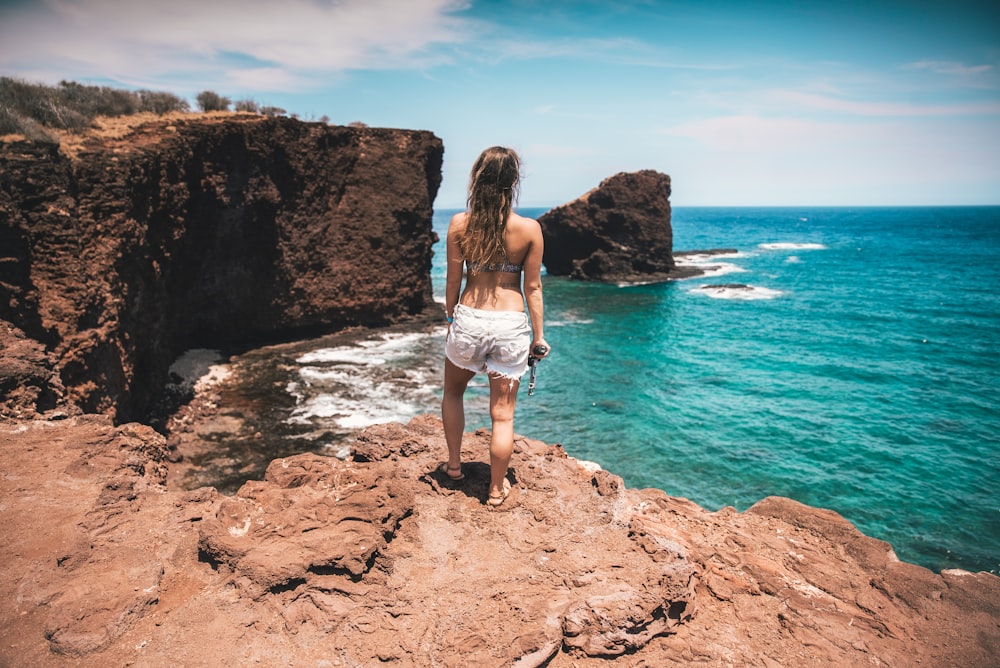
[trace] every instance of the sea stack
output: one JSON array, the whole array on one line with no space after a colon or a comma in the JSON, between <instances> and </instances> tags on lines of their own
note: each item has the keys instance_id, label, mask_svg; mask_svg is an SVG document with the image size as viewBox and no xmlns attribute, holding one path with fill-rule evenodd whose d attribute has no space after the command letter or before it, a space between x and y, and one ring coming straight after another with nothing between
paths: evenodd
<instances>
[{"instance_id":1,"label":"sea stack","mask_svg":"<svg viewBox=\"0 0 1000 668\"><path fill-rule=\"evenodd\" d=\"M653 170L642 170L637 172L619 173L606 179L597 187L575 200L551 210L539 218L545 241L544 263L548 274L578 279L621 283L662 281L676 278L672 247L671 208L670 204L671 186L670 176Z\"/></svg>"}]
</instances>

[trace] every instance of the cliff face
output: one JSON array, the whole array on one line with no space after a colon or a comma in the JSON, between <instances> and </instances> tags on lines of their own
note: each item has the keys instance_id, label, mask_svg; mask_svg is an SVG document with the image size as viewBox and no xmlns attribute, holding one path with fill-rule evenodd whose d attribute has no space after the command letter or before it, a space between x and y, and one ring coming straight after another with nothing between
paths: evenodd
<instances>
[{"instance_id":1,"label":"cliff face","mask_svg":"<svg viewBox=\"0 0 1000 668\"><path fill-rule=\"evenodd\" d=\"M651 170L643 170L635 173L620 173L606 179L597 187L576 200L551 210L539 218L545 240L544 263L549 274L581 279L620 282L638 282L670 279L675 271L672 247L671 209L669 199L671 193L670 176Z\"/></svg>"},{"instance_id":2,"label":"cliff face","mask_svg":"<svg viewBox=\"0 0 1000 668\"><path fill-rule=\"evenodd\" d=\"M430 132L343 127L256 116L154 121L116 138L88 137L70 156L54 147L21 142L0 145L0 318L47 347L70 405L125 420L144 418L172 360L187 347L215 347L330 331L349 326L386 324L419 313L431 305L432 207L441 178L442 142Z\"/></svg>"}]
</instances>

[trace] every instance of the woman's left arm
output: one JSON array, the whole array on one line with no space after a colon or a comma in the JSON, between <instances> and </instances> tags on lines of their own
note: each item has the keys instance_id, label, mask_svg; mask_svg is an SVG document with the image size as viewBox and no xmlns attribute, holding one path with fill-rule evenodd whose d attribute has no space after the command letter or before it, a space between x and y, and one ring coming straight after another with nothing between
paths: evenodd
<instances>
[{"instance_id":1,"label":"woman's left arm","mask_svg":"<svg viewBox=\"0 0 1000 668\"><path fill-rule=\"evenodd\" d=\"M454 309L459 300L464 269L464 258L461 251L459 242L464 229L465 213L458 213L453 216L450 222L446 242L446 255L447 269L445 291L445 302L446 314L450 321L454 316Z\"/></svg>"}]
</instances>

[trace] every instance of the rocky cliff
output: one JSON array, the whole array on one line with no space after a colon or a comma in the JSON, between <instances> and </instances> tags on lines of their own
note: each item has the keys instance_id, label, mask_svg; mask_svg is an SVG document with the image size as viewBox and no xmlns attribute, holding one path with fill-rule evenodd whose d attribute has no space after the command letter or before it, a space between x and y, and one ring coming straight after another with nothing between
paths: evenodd
<instances>
[{"instance_id":1,"label":"rocky cliff","mask_svg":"<svg viewBox=\"0 0 1000 668\"><path fill-rule=\"evenodd\" d=\"M687 270L678 269L674 263L670 205L671 185L669 176L652 170L643 170L638 172L617 174L606 179L597 187L575 200L547 212L539 218L545 241L544 263L548 274L587 280L618 282L644 282L668 280L686 274Z\"/></svg>"},{"instance_id":2,"label":"rocky cliff","mask_svg":"<svg viewBox=\"0 0 1000 668\"><path fill-rule=\"evenodd\" d=\"M162 436L141 424L114 426L106 415L0 424L0 519L0 664L40 666L287 665L595 668L599 666L995 666L1000 650L1000 577L949 570L940 574L897 560L889 544L864 536L837 514L777 498L765 499L742 514L729 507L714 513L658 490L629 490L616 475L567 456L563 448L518 436L510 476L516 483L508 502L493 512L484 502L489 480L487 432L466 435L465 481L451 485L435 468L446 451L441 423L435 416L373 427L359 435L348 459L303 454L273 461L263 480L249 482L232 498L207 487L185 493L164 488L166 448Z\"/></svg>"},{"instance_id":3,"label":"rocky cliff","mask_svg":"<svg viewBox=\"0 0 1000 668\"><path fill-rule=\"evenodd\" d=\"M25 142L0 143L0 319L9 341L38 341L56 374L34 373L35 390L20 394L36 404L5 400L5 414L26 414L51 407L61 400L88 413L105 413L123 421L145 417L173 359L188 347L237 345L329 331L353 325L380 325L418 314L431 305L432 205L441 179L442 142L430 132L333 126L252 115L190 116L149 122L108 135L92 134L63 147Z\"/></svg>"}]
</instances>

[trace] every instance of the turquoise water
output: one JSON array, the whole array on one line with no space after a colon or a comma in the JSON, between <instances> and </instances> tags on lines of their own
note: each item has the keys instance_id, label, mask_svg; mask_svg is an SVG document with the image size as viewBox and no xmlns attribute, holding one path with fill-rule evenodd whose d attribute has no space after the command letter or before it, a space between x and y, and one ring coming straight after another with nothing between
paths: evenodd
<instances>
[{"instance_id":1,"label":"turquoise water","mask_svg":"<svg viewBox=\"0 0 1000 668\"><path fill-rule=\"evenodd\" d=\"M839 512L867 534L890 542L901 559L937 569L956 567L997 572L1000 561L1000 394L997 350L1000 343L1000 207L955 208L676 208L673 213L674 249L735 248L739 255L717 259L726 275L661 284L624 287L545 277L547 336L554 354L540 365L535 396L520 395L515 430L548 443L562 443L571 455L600 463L634 487L656 487L714 510L727 505L743 510L767 495L779 495ZM470 395L469 428L488 425L481 384ZM443 295L443 248L438 248L433 272L437 295ZM443 238L450 210L435 215L435 226ZM735 283L750 289L701 289L702 285ZM545 209L524 209L523 215L539 216Z\"/></svg>"}]
</instances>

